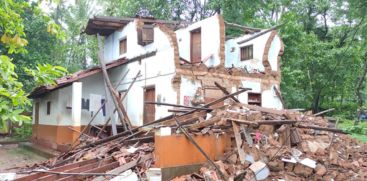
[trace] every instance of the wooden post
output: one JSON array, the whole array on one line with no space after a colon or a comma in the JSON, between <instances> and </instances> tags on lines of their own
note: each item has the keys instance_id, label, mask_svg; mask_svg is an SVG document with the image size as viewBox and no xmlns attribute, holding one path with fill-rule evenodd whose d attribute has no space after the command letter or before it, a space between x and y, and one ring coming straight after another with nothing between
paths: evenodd
<instances>
[{"instance_id":1,"label":"wooden post","mask_svg":"<svg viewBox=\"0 0 367 181\"><path fill-rule=\"evenodd\" d=\"M128 118L126 117L124 117L123 109L123 105L122 104L119 100L119 96L115 89L113 87L109 78L103 56L103 49L100 35L98 33L97 38L98 36L99 52L98 58L101 65L102 74L106 83L107 86L112 96L112 99L114 103L118 113L120 120L121 121L123 125L125 130L129 130L128 125L127 127L126 123L129 124L128 122Z\"/></svg>"}]
</instances>

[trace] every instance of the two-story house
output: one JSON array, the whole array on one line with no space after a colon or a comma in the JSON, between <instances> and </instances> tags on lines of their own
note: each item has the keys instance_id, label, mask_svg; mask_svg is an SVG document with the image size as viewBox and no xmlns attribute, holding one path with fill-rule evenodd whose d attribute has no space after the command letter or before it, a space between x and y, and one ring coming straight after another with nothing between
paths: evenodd
<instances>
[{"instance_id":1,"label":"two-story house","mask_svg":"<svg viewBox=\"0 0 367 181\"><path fill-rule=\"evenodd\" d=\"M103 57L108 69L109 77L116 88L123 96L139 71L139 75L123 101L126 111L133 126L140 126L146 123L171 114L168 110L170 107L151 104L144 104L145 101L151 101L192 106L196 106L220 97L224 95L214 84L216 82L233 92L241 88L251 88L251 90L236 97L243 103L254 104L269 108L279 109L283 108L281 101L277 94L280 84L280 58L283 52L283 43L275 30L261 30L232 39L226 39L225 30L225 22L219 14L186 26L175 22L159 20L148 18L127 18L95 17L89 20L85 32L89 35L100 35L104 37L104 50ZM37 87L30 95L33 100L33 141L40 144L56 149L63 150L77 138L80 130L88 124L92 117L97 116L92 124L96 126L103 125L109 117L113 115L109 124L119 124L117 116L113 114L114 106L108 95L100 67L96 67L87 70L83 70L57 80L57 85ZM97 112L107 99L107 102L101 111Z\"/></svg>"}]
</instances>

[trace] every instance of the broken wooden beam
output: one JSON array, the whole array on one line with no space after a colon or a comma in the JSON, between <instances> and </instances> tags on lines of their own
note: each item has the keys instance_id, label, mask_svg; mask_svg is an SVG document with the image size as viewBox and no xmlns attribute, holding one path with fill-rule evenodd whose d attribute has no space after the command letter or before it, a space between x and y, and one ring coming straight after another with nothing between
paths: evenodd
<instances>
[{"instance_id":1,"label":"broken wooden beam","mask_svg":"<svg viewBox=\"0 0 367 181\"><path fill-rule=\"evenodd\" d=\"M107 172L106 174L112 174L110 175L105 175L108 176L119 175L121 173L138 165L139 164L143 163L150 159L152 159L152 154L146 154L148 155L144 155L134 160L120 166L114 169ZM102 181L106 180L106 178L102 176L99 177L95 178L94 177L93 181Z\"/></svg>"},{"instance_id":2,"label":"broken wooden beam","mask_svg":"<svg viewBox=\"0 0 367 181\"><path fill-rule=\"evenodd\" d=\"M112 136L99 140L96 141L92 143L90 143L80 148L81 149L98 145L106 142L111 141L126 135L130 133L129 131L126 131L119 133L116 135ZM138 127L131 129L132 132L135 132L144 127L160 123L167 121L174 118L175 115L170 115L165 117L164 117L154 121L150 122ZM208 108L209 106L217 104L217 103L229 98L229 97L240 94L249 90L245 89L241 89L243 90L240 90L231 94L224 96L223 97L206 104L202 107ZM184 113L183 114L178 116L179 117L191 114L197 111L198 111L198 109L194 109L194 110Z\"/></svg>"},{"instance_id":3,"label":"broken wooden beam","mask_svg":"<svg viewBox=\"0 0 367 181\"><path fill-rule=\"evenodd\" d=\"M202 110L211 111L214 109L200 107L196 107L188 106L173 104L168 103L156 102L146 101L145 104L153 104L166 106L179 107L186 108L195 109Z\"/></svg>"},{"instance_id":4,"label":"broken wooden beam","mask_svg":"<svg viewBox=\"0 0 367 181\"><path fill-rule=\"evenodd\" d=\"M232 23L225 21L225 25L241 29L247 31L252 32L256 31L255 32L263 30L261 28L257 28L246 26L233 23Z\"/></svg>"},{"instance_id":5,"label":"broken wooden beam","mask_svg":"<svg viewBox=\"0 0 367 181\"><path fill-rule=\"evenodd\" d=\"M228 119L226 120L233 121L244 124L249 125L255 126L256 127L262 125L276 125L289 124L293 124L298 122L300 121L286 120L265 120L251 121L239 119L227 118Z\"/></svg>"},{"instance_id":6,"label":"broken wooden beam","mask_svg":"<svg viewBox=\"0 0 367 181\"><path fill-rule=\"evenodd\" d=\"M315 114L314 115L314 116L318 116L324 114L328 112L334 111L335 109L336 108L333 108L329 109L319 112Z\"/></svg>"},{"instance_id":7,"label":"broken wooden beam","mask_svg":"<svg viewBox=\"0 0 367 181\"><path fill-rule=\"evenodd\" d=\"M316 126L299 125L296 125L296 127L301 128L312 129L316 130L327 131L337 133L348 134L344 131L339 129L333 128L322 127Z\"/></svg>"},{"instance_id":8,"label":"broken wooden beam","mask_svg":"<svg viewBox=\"0 0 367 181\"><path fill-rule=\"evenodd\" d=\"M246 160L246 154L242 148L242 145L243 141L241 137L240 130L238 126L235 121L232 121L233 130L235 138L237 150L239 155L239 157L241 164L244 164Z\"/></svg>"},{"instance_id":9,"label":"broken wooden beam","mask_svg":"<svg viewBox=\"0 0 367 181\"><path fill-rule=\"evenodd\" d=\"M278 115L282 116L285 115L286 111L282 110L278 110L269 108L262 107L254 105L244 104L240 104L243 106L249 109L262 112Z\"/></svg>"},{"instance_id":10,"label":"broken wooden beam","mask_svg":"<svg viewBox=\"0 0 367 181\"><path fill-rule=\"evenodd\" d=\"M98 58L101 65L102 74L105 82L111 94L111 96L117 110L119 117L119 118L123 124L125 130L130 130L126 124L131 125L131 123L128 123L128 119L124 118L123 110L123 106L121 102L119 101L118 97L119 97L116 91L113 87L108 75L106 67L103 56L103 50L101 37L98 35L97 34L98 39L99 49Z\"/></svg>"},{"instance_id":11,"label":"broken wooden beam","mask_svg":"<svg viewBox=\"0 0 367 181\"><path fill-rule=\"evenodd\" d=\"M174 116L174 118L178 127L180 130L188 139L201 153L207 160L216 170L219 174L222 179L227 180L228 180L224 174L219 168L210 158L205 152L196 142L186 131L181 125L179 120Z\"/></svg>"},{"instance_id":12,"label":"broken wooden beam","mask_svg":"<svg viewBox=\"0 0 367 181\"><path fill-rule=\"evenodd\" d=\"M214 82L215 86L216 86L226 95L230 94L226 89L225 87L221 86L218 82ZM236 102L240 103L240 102L236 97L232 96L231 99L232 99Z\"/></svg>"},{"instance_id":13,"label":"broken wooden beam","mask_svg":"<svg viewBox=\"0 0 367 181\"><path fill-rule=\"evenodd\" d=\"M263 35L276 29L283 25L284 24L279 24L281 25L277 25L272 27L268 29L258 33L253 36L250 37L244 40L237 42L237 44L242 44L252 40Z\"/></svg>"}]
</instances>

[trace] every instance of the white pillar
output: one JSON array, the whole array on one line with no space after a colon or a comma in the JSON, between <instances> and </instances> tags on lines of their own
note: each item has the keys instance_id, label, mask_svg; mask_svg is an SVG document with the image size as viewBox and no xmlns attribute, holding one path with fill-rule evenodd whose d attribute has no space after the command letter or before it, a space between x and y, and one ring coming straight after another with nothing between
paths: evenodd
<instances>
[{"instance_id":1,"label":"white pillar","mask_svg":"<svg viewBox=\"0 0 367 181\"><path fill-rule=\"evenodd\" d=\"M82 82L74 82L72 85L72 125L75 126L81 126L81 113L82 95Z\"/></svg>"}]
</instances>

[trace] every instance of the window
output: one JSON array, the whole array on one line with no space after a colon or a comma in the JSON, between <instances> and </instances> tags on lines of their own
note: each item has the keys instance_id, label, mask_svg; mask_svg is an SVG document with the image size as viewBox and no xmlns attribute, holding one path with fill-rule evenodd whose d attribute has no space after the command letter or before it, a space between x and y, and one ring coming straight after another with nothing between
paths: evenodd
<instances>
[{"instance_id":1,"label":"window","mask_svg":"<svg viewBox=\"0 0 367 181\"><path fill-rule=\"evenodd\" d=\"M139 28L138 31L138 44L143 46L146 45L147 45L154 42L154 30L153 25L146 24L142 27L144 28Z\"/></svg>"},{"instance_id":2,"label":"window","mask_svg":"<svg viewBox=\"0 0 367 181\"><path fill-rule=\"evenodd\" d=\"M47 115L50 115L51 107L51 102L49 100L47 103Z\"/></svg>"},{"instance_id":3,"label":"window","mask_svg":"<svg viewBox=\"0 0 367 181\"><path fill-rule=\"evenodd\" d=\"M253 45L249 45L247 46L241 47L241 53L240 51L241 61L243 61L253 59Z\"/></svg>"},{"instance_id":4,"label":"window","mask_svg":"<svg viewBox=\"0 0 367 181\"><path fill-rule=\"evenodd\" d=\"M248 104L250 105L254 105L261 106L261 93L253 93L249 92L248 95Z\"/></svg>"},{"instance_id":5,"label":"window","mask_svg":"<svg viewBox=\"0 0 367 181\"><path fill-rule=\"evenodd\" d=\"M127 52L127 39L126 38L121 40L120 39L119 48L119 54L121 55Z\"/></svg>"}]
</instances>

